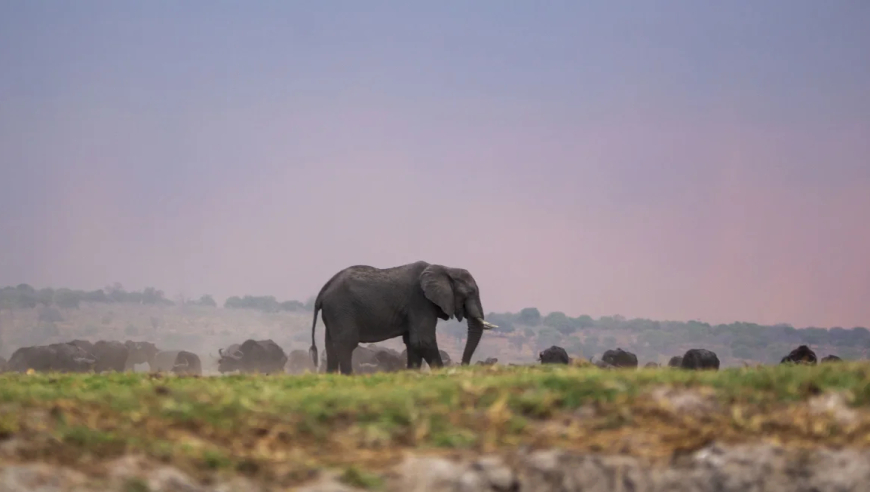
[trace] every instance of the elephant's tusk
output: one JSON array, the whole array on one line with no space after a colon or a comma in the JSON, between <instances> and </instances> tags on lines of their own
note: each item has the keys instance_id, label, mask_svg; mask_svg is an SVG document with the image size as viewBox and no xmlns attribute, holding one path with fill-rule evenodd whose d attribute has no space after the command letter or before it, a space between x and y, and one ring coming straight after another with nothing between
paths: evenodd
<instances>
[{"instance_id":1,"label":"elephant's tusk","mask_svg":"<svg viewBox=\"0 0 870 492\"><path fill-rule=\"evenodd\" d=\"M498 328L498 326L493 324L486 321L481 318L478 318L478 322L479 320L483 326L484 329L489 329Z\"/></svg>"}]
</instances>

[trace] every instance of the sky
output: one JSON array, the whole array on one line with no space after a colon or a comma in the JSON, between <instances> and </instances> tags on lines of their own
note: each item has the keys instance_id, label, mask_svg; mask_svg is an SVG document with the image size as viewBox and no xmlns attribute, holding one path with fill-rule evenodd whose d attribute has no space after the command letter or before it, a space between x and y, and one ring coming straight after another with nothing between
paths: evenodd
<instances>
[{"instance_id":1,"label":"sky","mask_svg":"<svg viewBox=\"0 0 870 492\"><path fill-rule=\"evenodd\" d=\"M478 282L485 312L515 311L532 305L546 312L722 322L790 323L795 326L870 326L870 2L805 0L704 2L517 1L435 2L340 1L34 2L0 1L0 284L97 289L118 281L126 288L160 287L169 296L275 295L279 300L310 298L338 270L356 264L388 267L421 260L469 269Z\"/></svg>"}]
</instances>

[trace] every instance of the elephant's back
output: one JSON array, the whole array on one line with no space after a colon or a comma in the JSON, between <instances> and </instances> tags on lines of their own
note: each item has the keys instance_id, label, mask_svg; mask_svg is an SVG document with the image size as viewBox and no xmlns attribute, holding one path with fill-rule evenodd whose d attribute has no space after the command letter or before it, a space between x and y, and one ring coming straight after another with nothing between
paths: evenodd
<instances>
[{"instance_id":1,"label":"elephant's back","mask_svg":"<svg viewBox=\"0 0 870 492\"><path fill-rule=\"evenodd\" d=\"M342 270L331 279L321 297L325 303L331 298L337 298L344 302L352 298L365 298L377 292L381 295L392 291L399 292L407 291L411 284L417 284L421 271L426 267L416 263L383 269L365 265L356 265Z\"/></svg>"}]
</instances>

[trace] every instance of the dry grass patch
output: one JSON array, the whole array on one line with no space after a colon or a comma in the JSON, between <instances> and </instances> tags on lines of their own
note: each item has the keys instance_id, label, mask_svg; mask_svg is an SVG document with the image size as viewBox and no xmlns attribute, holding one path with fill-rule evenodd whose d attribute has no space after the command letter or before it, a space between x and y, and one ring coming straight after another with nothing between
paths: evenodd
<instances>
[{"instance_id":1,"label":"dry grass patch","mask_svg":"<svg viewBox=\"0 0 870 492\"><path fill-rule=\"evenodd\" d=\"M310 477L313 470L328 467L344 468L347 481L374 482L366 473L396 464L410 448L435 453L469 453L558 446L570 449L630 454L657 460L700 448L714 440L731 443L764 440L800 447L824 445L864 447L870 442L870 364L848 363L808 367L779 367L732 369L715 372L695 372L663 368L603 371L597 368L560 366L447 368L427 374L413 371L348 377L338 375L189 377L154 376L131 373L104 375L0 375L0 439L10 444L3 460L43 460L99 472L104 463L131 452L170 463L201 477L217 474L243 474L267 481L297 483Z\"/></svg>"}]
</instances>

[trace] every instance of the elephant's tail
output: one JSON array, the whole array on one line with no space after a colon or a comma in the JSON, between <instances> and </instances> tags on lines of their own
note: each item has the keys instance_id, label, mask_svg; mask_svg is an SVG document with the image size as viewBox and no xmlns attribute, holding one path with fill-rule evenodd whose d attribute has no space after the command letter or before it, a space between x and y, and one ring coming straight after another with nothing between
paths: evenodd
<instances>
[{"instance_id":1,"label":"elephant's tail","mask_svg":"<svg viewBox=\"0 0 870 492\"><path fill-rule=\"evenodd\" d=\"M314 303L312 327L311 329L312 335L312 344L309 351L312 361L316 369L318 366L318 353L315 340L315 330L318 314L322 309L323 302L322 301L324 294L337 277L341 275L343 271L340 271L331 277L322 287L318 293ZM326 323L324 320L324 324L326 327Z\"/></svg>"},{"instance_id":2,"label":"elephant's tail","mask_svg":"<svg viewBox=\"0 0 870 492\"><path fill-rule=\"evenodd\" d=\"M315 331L317 319L320 310L322 306L319 295L315 302L314 307L312 326L311 330L312 336L312 344L309 350L309 354L316 370L318 366L318 351L316 346L315 335Z\"/></svg>"}]
</instances>

